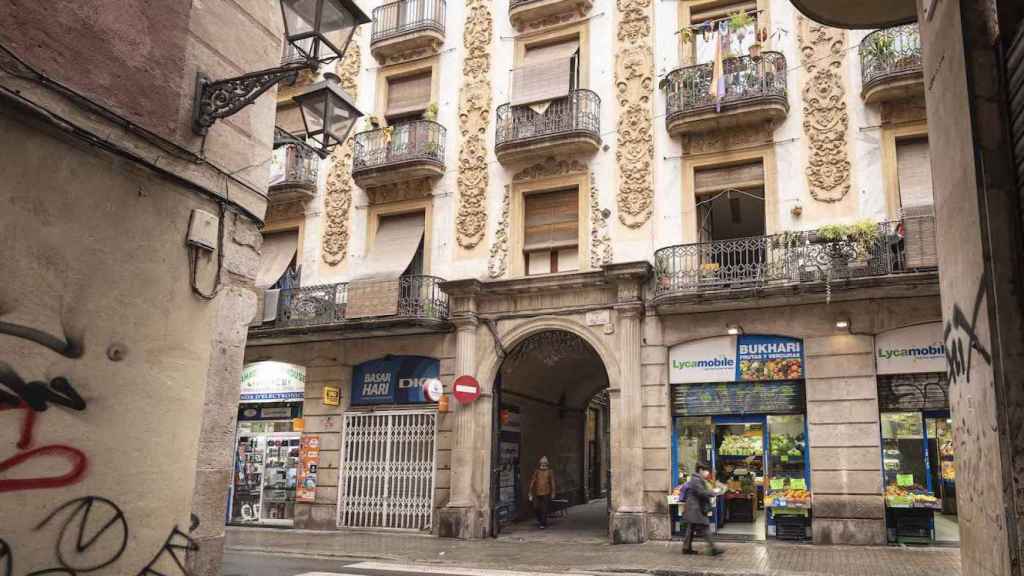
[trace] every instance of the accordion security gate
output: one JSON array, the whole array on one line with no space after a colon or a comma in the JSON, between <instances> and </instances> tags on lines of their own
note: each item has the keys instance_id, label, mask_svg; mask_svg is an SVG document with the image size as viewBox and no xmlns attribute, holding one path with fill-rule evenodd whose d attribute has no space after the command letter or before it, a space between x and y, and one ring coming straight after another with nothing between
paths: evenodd
<instances>
[{"instance_id":1,"label":"accordion security gate","mask_svg":"<svg viewBox=\"0 0 1024 576\"><path fill-rule=\"evenodd\" d=\"M338 527L424 530L430 528L433 505L437 416L435 412L346 413L344 420L340 474Z\"/></svg>"}]
</instances>

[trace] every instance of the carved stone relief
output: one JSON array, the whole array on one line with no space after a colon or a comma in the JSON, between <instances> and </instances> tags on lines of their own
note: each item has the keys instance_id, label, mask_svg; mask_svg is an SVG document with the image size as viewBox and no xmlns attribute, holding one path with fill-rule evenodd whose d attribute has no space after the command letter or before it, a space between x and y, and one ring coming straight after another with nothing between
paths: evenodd
<instances>
[{"instance_id":1,"label":"carved stone relief","mask_svg":"<svg viewBox=\"0 0 1024 576\"><path fill-rule=\"evenodd\" d=\"M509 238L508 233L510 214L511 193L510 186L506 185L503 192L501 216L495 234L495 238L490 249L490 256L488 266L488 273L491 278L499 278L505 275L507 268Z\"/></svg>"},{"instance_id":2,"label":"carved stone relief","mask_svg":"<svg viewBox=\"0 0 1024 576\"><path fill-rule=\"evenodd\" d=\"M618 40L616 60L615 79L619 112L617 149L616 156L620 177L617 203L620 222L631 228L637 228L645 224L651 216L653 199L653 121L652 117L653 59L651 43L651 0L617 0L618 16Z\"/></svg>"},{"instance_id":3,"label":"carved stone relief","mask_svg":"<svg viewBox=\"0 0 1024 576\"><path fill-rule=\"evenodd\" d=\"M848 117L844 79L847 36L846 31L823 26L798 15L799 32L798 37L804 70L803 105L803 127L808 149L808 164L805 170L811 195L818 201L830 203L842 200L851 188L851 172L847 147L848 131Z\"/></svg>"},{"instance_id":4,"label":"carved stone relief","mask_svg":"<svg viewBox=\"0 0 1024 576\"><path fill-rule=\"evenodd\" d=\"M889 123L893 124L920 121L926 120L926 107L923 94L915 97L886 102L882 103L882 119L883 123Z\"/></svg>"},{"instance_id":5,"label":"carved stone relief","mask_svg":"<svg viewBox=\"0 0 1024 576\"><path fill-rule=\"evenodd\" d=\"M321 245L322 259L329 265L334 266L339 264L346 258L349 238L349 221L354 183L351 177L351 170L353 158L352 139L351 134L344 144L336 148L332 154L333 163L327 177L324 199L324 224ZM359 73L361 65L361 53L357 35L353 37L343 59L337 66L337 73L340 79L340 85L353 99L357 98Z\"/></svg>"},{"instance_id":6,"label":"carved stone relief","mask_svg":"<svg viewBox=\"0 0 1024 576\"><path fill-rule=\"evenodd\" d=\"M401 201L405 200L425 198L431 196L432 184L431 179L425 178L420 179L408 180L390 184L368 188L365 191L371 204L377 204Z\"/></svg>"},{"instance_id":7,"label":"carved stone relief","mask_svg":"<svg viewBox=\"0 0 1024 576\"><path fill-rule=\"evenodd\" d=\"M385 60L384 64L389 65L401 63L426 57L430 55L435 54L440 50L440 43L438 43L432 47L417 48L404 51L388 56Z\"/></svg>"},{"instance_id":8,"label":"carved stone relief","mask_svg":"<svg viewBox=\"0 0 1024 576\"><path fill-rule=\"evenodd\" d=\"M493 30L491 0L466 0L466 19L464 30L463 86L460 90L459 111L459 122L462 141L459 156L457 184L459 195L458 211L456 218L456 235L459 245L468 249L475 247L483 239L486 227L486 195L488 183L488 155L486 135L491 113L490 55Z\"/></svg>"},{"instance_id":9,"label":"carved stone relief","mask_svg":"<svg viewBox=\"0 0 1024 576\"><path fill-rule=\"evenodd\" d=\"M611 263L613 258L612 247L608 228L606 211L600 208L599 196L595 174L591 171L590 178L590 208L591 230L591 243L590 252L591 268L598 269L603 265Z\"/></svg>"},{"instance_id":10,"label":"carved stone relief","mask_svg":"<svg viewBox=\"0 0 1024 576\"><path fill-rule=\"evenodd\" d=\"M569 160L559 160L553 157L548 157L537 163L527 167L514 174L513 181L517 182L541 178L557 176L575 173L584 173L588 170L585 164L575 159Z\"/></svg>"},{"instance_id":11,"label":"carved stone relief","mask_svg":"<svg viewBox=\"0 0 1024 576\"><path fill-rule=\"evenodd\" d=\"M273 202L268 205L265 220L268 224L275 222L303 216L306 214L306 202L303 200L291 200L282 202Z\"/></svg>"},{"instance_id":12,"label":"carved stone relief","mask_svg":"<svg viewBox=\"0 0 1024 576\"><path fill-rule=\"evenodd\" d=\"M751 126L735 127L723 130L715 130L703 133L687 135L682 141L683 153L690 154L714 153L771 143L772 131L766 126Z\"/></svg>"}]
</instances>

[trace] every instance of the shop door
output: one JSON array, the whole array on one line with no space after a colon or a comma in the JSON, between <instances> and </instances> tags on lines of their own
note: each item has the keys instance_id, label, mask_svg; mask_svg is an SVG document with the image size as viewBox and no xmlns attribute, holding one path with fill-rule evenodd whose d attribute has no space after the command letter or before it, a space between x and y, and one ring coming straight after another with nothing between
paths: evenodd
<instances>
[{"instance_id":1,"label":"shop door","mask_svg":"<svg viewBox=\"0 0 1024 576\"><path fill-rule=\"evenodd\" d=\"M339 485L339 527L426 530L430 528L433 505L437 421L436 412L410 412L345 414L342 445L342 460Z\"/></svg>"}]
</instances>

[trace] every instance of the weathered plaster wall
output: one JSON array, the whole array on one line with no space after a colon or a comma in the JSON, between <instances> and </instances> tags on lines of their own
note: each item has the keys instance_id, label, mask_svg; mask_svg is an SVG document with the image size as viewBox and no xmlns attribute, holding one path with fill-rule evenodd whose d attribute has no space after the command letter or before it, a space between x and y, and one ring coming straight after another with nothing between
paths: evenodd
<instances>
[{"instance_id":1,"label":"weathered plaster wall","mask_svg":"<svg viewBox=\"0 0 1024 576\"><path fill-rule=\"evenodd\" d=\"M248 288L257 258L258 235L253 224L228 211L224 214L224 266L221 292L211 303L198 299L190 288L190 254L184 243L192 209L218 213L217 205L130 163L7 112L0 114L0 130L20 145L7 148L0 163L5 182L0 186L0 242L8 251L0 266L0 309L1 391L39 403L30 439L23 433L26 409L0 410L0 454L9 471L0 482L0 538L8 543L18 573L55 568L83 569L110 562L103 574L137 573L151 561L162 573L178 573L164 542L197 547L200 557L216 547L223 517L223 492L203 492L204 469L217 469L216 438L201 432L207 410L215 396L237 390L245 327L256 302ZM95 517L115 520L104 528L83 524L89 538L99 533L94 543L76 549L58 535L65 525L73 534L89 510ZM61 400L74 394L31 394L20 387L22 380L38 390L59 388L65 378L82 402ZM199 260L198 281L209 290L216 272L216 256Z\"/></svg>"}]
</instances>

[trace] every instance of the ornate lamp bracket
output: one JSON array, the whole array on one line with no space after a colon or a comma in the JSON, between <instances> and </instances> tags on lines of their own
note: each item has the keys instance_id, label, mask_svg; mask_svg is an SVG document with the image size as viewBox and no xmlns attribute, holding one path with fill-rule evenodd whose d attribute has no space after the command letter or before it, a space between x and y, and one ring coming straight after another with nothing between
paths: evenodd
<instances>
[{"instance_id":1,"label":"ornate lamp bracket","mask_svg":"<svg viewBox=\"0 0 1024 576\"><path fill-rule=\"evenodd\" d=\"M317 70L319 63L315 60L308 60L221 80L212 81L203 73L197 73L195 99L193 109L193 130L196 134L205 135L216 120L230 116L252 103L263 93L280 82L304 70Z\"/></svg>"}]
</instances>

